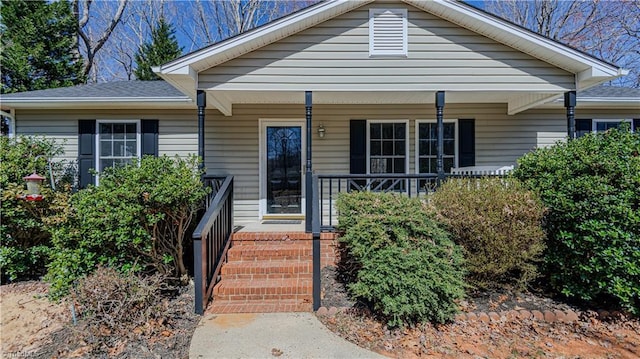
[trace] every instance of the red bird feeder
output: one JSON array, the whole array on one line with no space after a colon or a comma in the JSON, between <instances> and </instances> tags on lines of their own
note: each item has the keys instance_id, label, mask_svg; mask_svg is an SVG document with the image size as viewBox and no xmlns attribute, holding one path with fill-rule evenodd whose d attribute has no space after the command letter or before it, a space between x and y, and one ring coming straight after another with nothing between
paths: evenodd
<instances>
[{"instance_id":1,"label":"red bird feeder","mask_svg":"<svg viewBox=\"0 0 640 359\"><path fill-rule=\"evenodd\" d=\"M26 181L27 189L27 194L24 198L29 201L40 201L44 198L40 193L41 186L45 178L39 175L34 172L30 175L22 178Z\"/></svg>"}]
</instances>

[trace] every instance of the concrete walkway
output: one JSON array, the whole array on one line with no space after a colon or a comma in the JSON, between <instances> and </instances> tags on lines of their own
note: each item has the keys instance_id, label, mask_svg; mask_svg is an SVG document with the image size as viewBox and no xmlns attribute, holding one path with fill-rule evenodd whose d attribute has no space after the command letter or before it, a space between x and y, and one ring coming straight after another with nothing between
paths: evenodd
<instances>
[{"instance_id":1,"label":"concrete walkway","mask_svg":"<svg viewBox=\"0 0 640 359\"><path fill-rule=\"evenodd\" d=\"M299 358L385 358L380 355L361 348L339 337L330 331L317 319L313 313L275 313L253 314L211 314L205 313L196 329L190 344L190 358Z\"/></svg>"}]
</instances>

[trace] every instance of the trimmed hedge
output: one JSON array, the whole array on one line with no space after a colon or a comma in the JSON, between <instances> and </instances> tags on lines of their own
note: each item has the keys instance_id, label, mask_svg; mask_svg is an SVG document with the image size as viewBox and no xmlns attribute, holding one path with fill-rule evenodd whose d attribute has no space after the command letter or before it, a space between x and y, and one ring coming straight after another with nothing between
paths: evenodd
<instances>
[{"instance_id":1,"label":"trimmed hedge","mask_svg":"<svg viewBox=\"0 0 640 359\"><path fill-rule=\"evenodd\" d=\"M460 248L448 239L448 235L437 223L434 215L420 200L390 193L354 192L340 195L336 203L339 213L339 227L345 234L339 239L346 245L347 260L351 260L356 280L347 286L353 295L370 303L373 311L387 319L389 327L425 321L441 323L451 319L457 311L456 301L464 296L464 281L463 260Z\"/></svg>"}]
</instances>

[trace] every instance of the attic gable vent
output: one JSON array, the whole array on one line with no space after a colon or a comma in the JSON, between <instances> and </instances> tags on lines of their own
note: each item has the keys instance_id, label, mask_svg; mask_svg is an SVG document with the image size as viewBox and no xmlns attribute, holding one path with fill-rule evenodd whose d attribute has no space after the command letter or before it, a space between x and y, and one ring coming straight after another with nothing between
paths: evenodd
<instances>
[{"instance_id":1,"label":"attic gable vent","mask_svg":"<svg viewBox=\"0 0 640 359\"><path fill-rule=\"evenodd\" d=\"M370 56L382 55L403 56L407 55L407 9L369 9L369 42Z\"/></svg>"}]
</instances>

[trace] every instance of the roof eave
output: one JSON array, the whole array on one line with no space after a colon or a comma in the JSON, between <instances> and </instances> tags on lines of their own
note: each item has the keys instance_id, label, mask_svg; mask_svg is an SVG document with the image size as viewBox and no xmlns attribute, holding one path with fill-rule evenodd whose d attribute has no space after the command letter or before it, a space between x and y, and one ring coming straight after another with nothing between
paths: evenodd
<instances>
[{"instance_id":1,"label":"roof eave","mask_svg":"<svg viewBox=\"0 0 640 359\"><path fill-rule=\"evenodd\" d=\"M132 98L112 97L90 98L46 97L36 97L28 98L24 98L3 99L2 104L2 108L17 109L27 109L50 108L66 109L83 108L137 108L141 109L148 108L194 108L194 101L187 97L144 97Z\"/></svg>"}]
</instances>

